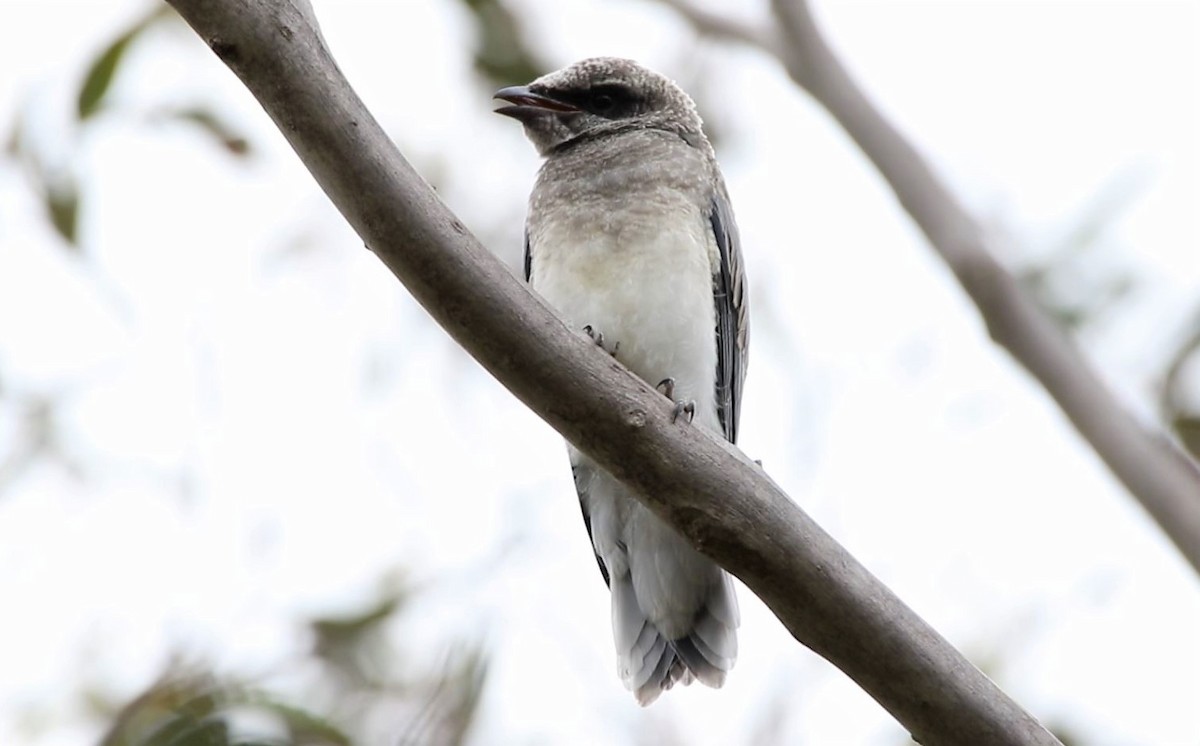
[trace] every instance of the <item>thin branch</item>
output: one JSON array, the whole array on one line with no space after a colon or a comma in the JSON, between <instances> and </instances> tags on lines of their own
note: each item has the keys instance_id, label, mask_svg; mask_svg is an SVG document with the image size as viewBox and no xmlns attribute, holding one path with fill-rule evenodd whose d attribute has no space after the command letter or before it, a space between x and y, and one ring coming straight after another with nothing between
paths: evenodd
<instances>
[{"instance_id":1,"label":"thin branch","mask_svg":"<svg viewBox=\"0 0 1200 746\"><path fill-rule=\"evenodd\" d=\"M465 229L396 149L342 76L301 0L171 0L174 7L255 95L344 217L425 308L478 361L555 429L635 490L652 510L752 588L798 639L842 669L898 718L922 744L1056 744L1056 740L810 520L760 468L735 448L702 429L672 422L672 404L577 332L567 328Z\"/></svg>"},{"instance_id":2,"label":"thin branch","mask_svg":"<svg viewBox=\"0 0 1200 746\"><path fill-rule=\"evenodd\" d=\"M683 18L700 34L721 40L741 43L762 48L774 54L783 48L773 28L767 27L757 27L696 6L687 0L659 0L660 4L670 8Z\"/></svg>"},{"instance_id":3,"label":"thin branch","mask_svg":"<svg viewBox=\"0 0 1200 746\"><path fill-rule=\"evenodd\" d=\"M772 0L782 42L767 36L724 34L723 38L751 44L776 57L792 79L829 111L872 162L978 308L994 341L1006 349L1047 391L1079 433L1169 537L1193 568L1200 572L1200 468L1159 429L1139 423L1119 403L1066 334L1035 303L1002 265L994 259L986 232L939 179L919 152L874 106L838 59L821 33L805 0ZM678 11L702 34L725 27L725 20L697 10L682 0L659 0Z\"/></svg>"}]
</instances>

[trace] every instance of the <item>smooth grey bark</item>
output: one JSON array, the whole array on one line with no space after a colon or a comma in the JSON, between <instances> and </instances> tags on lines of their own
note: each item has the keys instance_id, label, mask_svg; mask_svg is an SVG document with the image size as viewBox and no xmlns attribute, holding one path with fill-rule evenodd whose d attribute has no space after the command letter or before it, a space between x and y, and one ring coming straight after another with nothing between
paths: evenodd
<instances>
[{"instance_id":1,"label":"smooth grey bark","mask_svg":"<svg viewBox=\"0 0 1200 746\"><path fill-rule=\"evenodd\" d=\"M696 427L671 421L672 404L577 332L569 329L474 238L403 158L342 76L322 40L308 4L302 0L171 0L172 5L254 94L348 222L436 320L492 374L555 429L640 493L645 503L760 596L797 639L847 673L925 744L1054 744L1058 741L869 573L795 505L765 473L736 448Z\"/></svg>"},{"instance_id":2,"label":"smooth grey bark","mask_svg":"<svg viewBox=\"0 0 1200 746\"><path fill-rule=\"evenodd\" d=\"M1046 390L1078 432L1156 522L1196 571L1200 572L1200 468L1161 430L1142 424L1125 410L1060 327L1039 307L989 252L988 235L943 183L913 145L873 105L831 49L817 25L806 0L771 0L776 24L760 28L692 5L690 0L658 0L677 11L701 33L760 48L777 59L796 83L827 109L880 172L897 197L978 308L994 341L1008 351Z\"/></svg>"}]
</instances>

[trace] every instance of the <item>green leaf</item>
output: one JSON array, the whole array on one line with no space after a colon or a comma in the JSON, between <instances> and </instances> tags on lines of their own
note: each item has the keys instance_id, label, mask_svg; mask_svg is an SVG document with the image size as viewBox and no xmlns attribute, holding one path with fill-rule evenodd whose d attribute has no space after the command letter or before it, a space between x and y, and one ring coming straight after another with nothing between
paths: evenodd
<instances>
[{"instance_id":1,"label":"green leaf","mask_svg":"<svg viewBox=\"0 0 1200 746\"><path fill-rule=\"evenodd\" d=\"M77 105L78 118L81 122L91 117L100 109L100 105L111 85L118 66L135 35L133 30L122 35L115 41L94 61L89 69L79 93Z\"/></svg>"},{"instance_id":2,"label":"green leaf","mask_svg":"<svg viewBox=\"0 0 1200 746\"><path fill-rule=\"evenodd\" d=\"M1185 448L1191 453L1193 457L1200 458L1200 416L1193 416L1183 415L1176 418L1172 425Z\"/></svg>"},{"instance_id":3,"label":"green leaf","mask_svg":"<svg viewBox=\"0 0 1200 746\"><path fill-rule=\"evenodd\" d=\"M310 625L317 638L317 648L321 647L322 643L337 644L355 640L377 629L401 610L408 598L407 590L402 588L389 589L374 603L362 611L343 616L318 618L311 620Z\"/></svg>"},{"instance_id":4,"label":"green leaf","mask_svg":"<svg viewBox=\"0 0 1200 746\"><path fill-rule=\"evenodd\" d=\"M80 197L77 187L73 180L59 179L47 188L44 195L45 203L48 214L55 229L71 247L78 248L77 233L77 228Z\"/></svg>"},{"instance_id":5,"label":"green leaf","mask_svg":"<svg viewBox=\"0 0 1200 746\"><path fill-rule=\"evenodd\" d=\"M199 717L187 711L177 711L158 728L135 742L137 746L232 746L228 723L220 714Z\"/></svg>"},{"instance_id":6,"label":"green leaf","mask_svg":"<svg viewBox=\"0 0 1200 746\"><path fill-rule=\"evenodd\" d=\"M142 33L156 22L162 19L171 17L174 13L170 6L160 5L134 24L111 43L93 62L89 68L79 92L77 102L78 120L84 121L98 112L117 72L119 66L132 42Z\"/></svg>"},{"instance_id":7,"label":"green leaf","mask_svg":"<svg viewBox=\"0 0 1200 746\"><path fill-rule=\"evenodd\" d=\"M352 746L352 741L349 735L325 718L308 711L268 698L261 698L250 702L273 713L281 719L287 728L290 743L336 746Z\"/></svg>"}]
</instances>

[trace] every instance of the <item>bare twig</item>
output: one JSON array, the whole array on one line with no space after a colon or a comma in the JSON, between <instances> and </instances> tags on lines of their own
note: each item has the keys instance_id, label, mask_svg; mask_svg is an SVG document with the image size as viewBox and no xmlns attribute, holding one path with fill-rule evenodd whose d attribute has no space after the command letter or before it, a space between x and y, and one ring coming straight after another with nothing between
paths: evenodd
<instances>
[{"instance_id":1,"label":"bare twig","mask_svg":"<svg viewBox=\"0 0 1200 746\"><path fill-rule=\"evenodd\" d=\"M500 381L558 431L639 493L645 504L758 593L796 638L844 670L890 711L924 744L1055 744L1056 740L810 520L765 473L735 448L702 429L672 424L672 404L581 335L567 328L467 231L402 157L341 75L302 0L172 0L172 5L256 96L342 214L431 315Z\"/></svg>"},{"instance_id":2,"label":"bare twig","mask_svg":"<svg viewBox=\"0 0 1200 746\"><path fill-rule=\"evenodd\" d=\"M659 0L678 12L700 32L756 46L777 58L792 79L828 110L879 170L899 200L977 306L992 337L1040 382L1084 439L1154 519L1193 567L1200 572L1200 468L1161 431L1138 422L1123 408L1063 331L1039 308L989 250L987 234L936 175L923 157L869 100L828 45L816 23L806 0L772 0L772 7L777 20L779 41L771 34L721 33L722 29L740 30L744 25L698 9L685 0Z\"/></svg>"},{"instance_id":3,"label":"bare twig","mask_svg":"<svg viewBox=\"0 0 1200 746\"><path fill-rule=\"evenodd\" d=\"M683 18L700 34L721 40L737 42L759 47L775 53L782 51L781 41L773 28L767 26L757 27L696 6L687 0L660 0L660 3L672 9Z\"/></svg>"}]
</instances>

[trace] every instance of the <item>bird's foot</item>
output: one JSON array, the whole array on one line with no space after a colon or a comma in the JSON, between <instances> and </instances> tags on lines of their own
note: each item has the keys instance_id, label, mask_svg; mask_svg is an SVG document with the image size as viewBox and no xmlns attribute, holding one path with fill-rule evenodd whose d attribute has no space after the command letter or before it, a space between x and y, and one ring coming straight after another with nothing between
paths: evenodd
<instances>
[{"instance_id":1,"label":"bird's foot","mask_svg":"<svg viewBox=\"0 0 1200 746\"><path fill-rule=\"evenodd\" d=\"M591 324L583 326L583 332L599 347L609 353L612 357L616 357L619 347L619 341L615 343L610 350L605 344L603 334L595 329Z\"/></svg>"},{"instance_id":2,"label":"bird's foot","mask_svg":"<svg viewBox=\"0 0 1200 746\"><path fill-rule=\"evenodd\" d=\"M677 421L681 414L686 414L689 424L693 421L695 414L695 402L691 400L686 401L676 401L672 416L672 423Z\"/></svg>"},{"instance_id":3,"label":"bird's foot","mask_svg":"<svg viewBox=\"0 0 1200 746\"><path fill-rule=\"evenodd\" d=\"M661 393L674 402L674 409L672 415L672 423L676 422L681 415L686 414L689 424L693 421L695 414L695 402L692 400L676 400L674 395L675 391L675 379L668 377L659 382L655 388Z\"/></svg>"}]
</instances>

